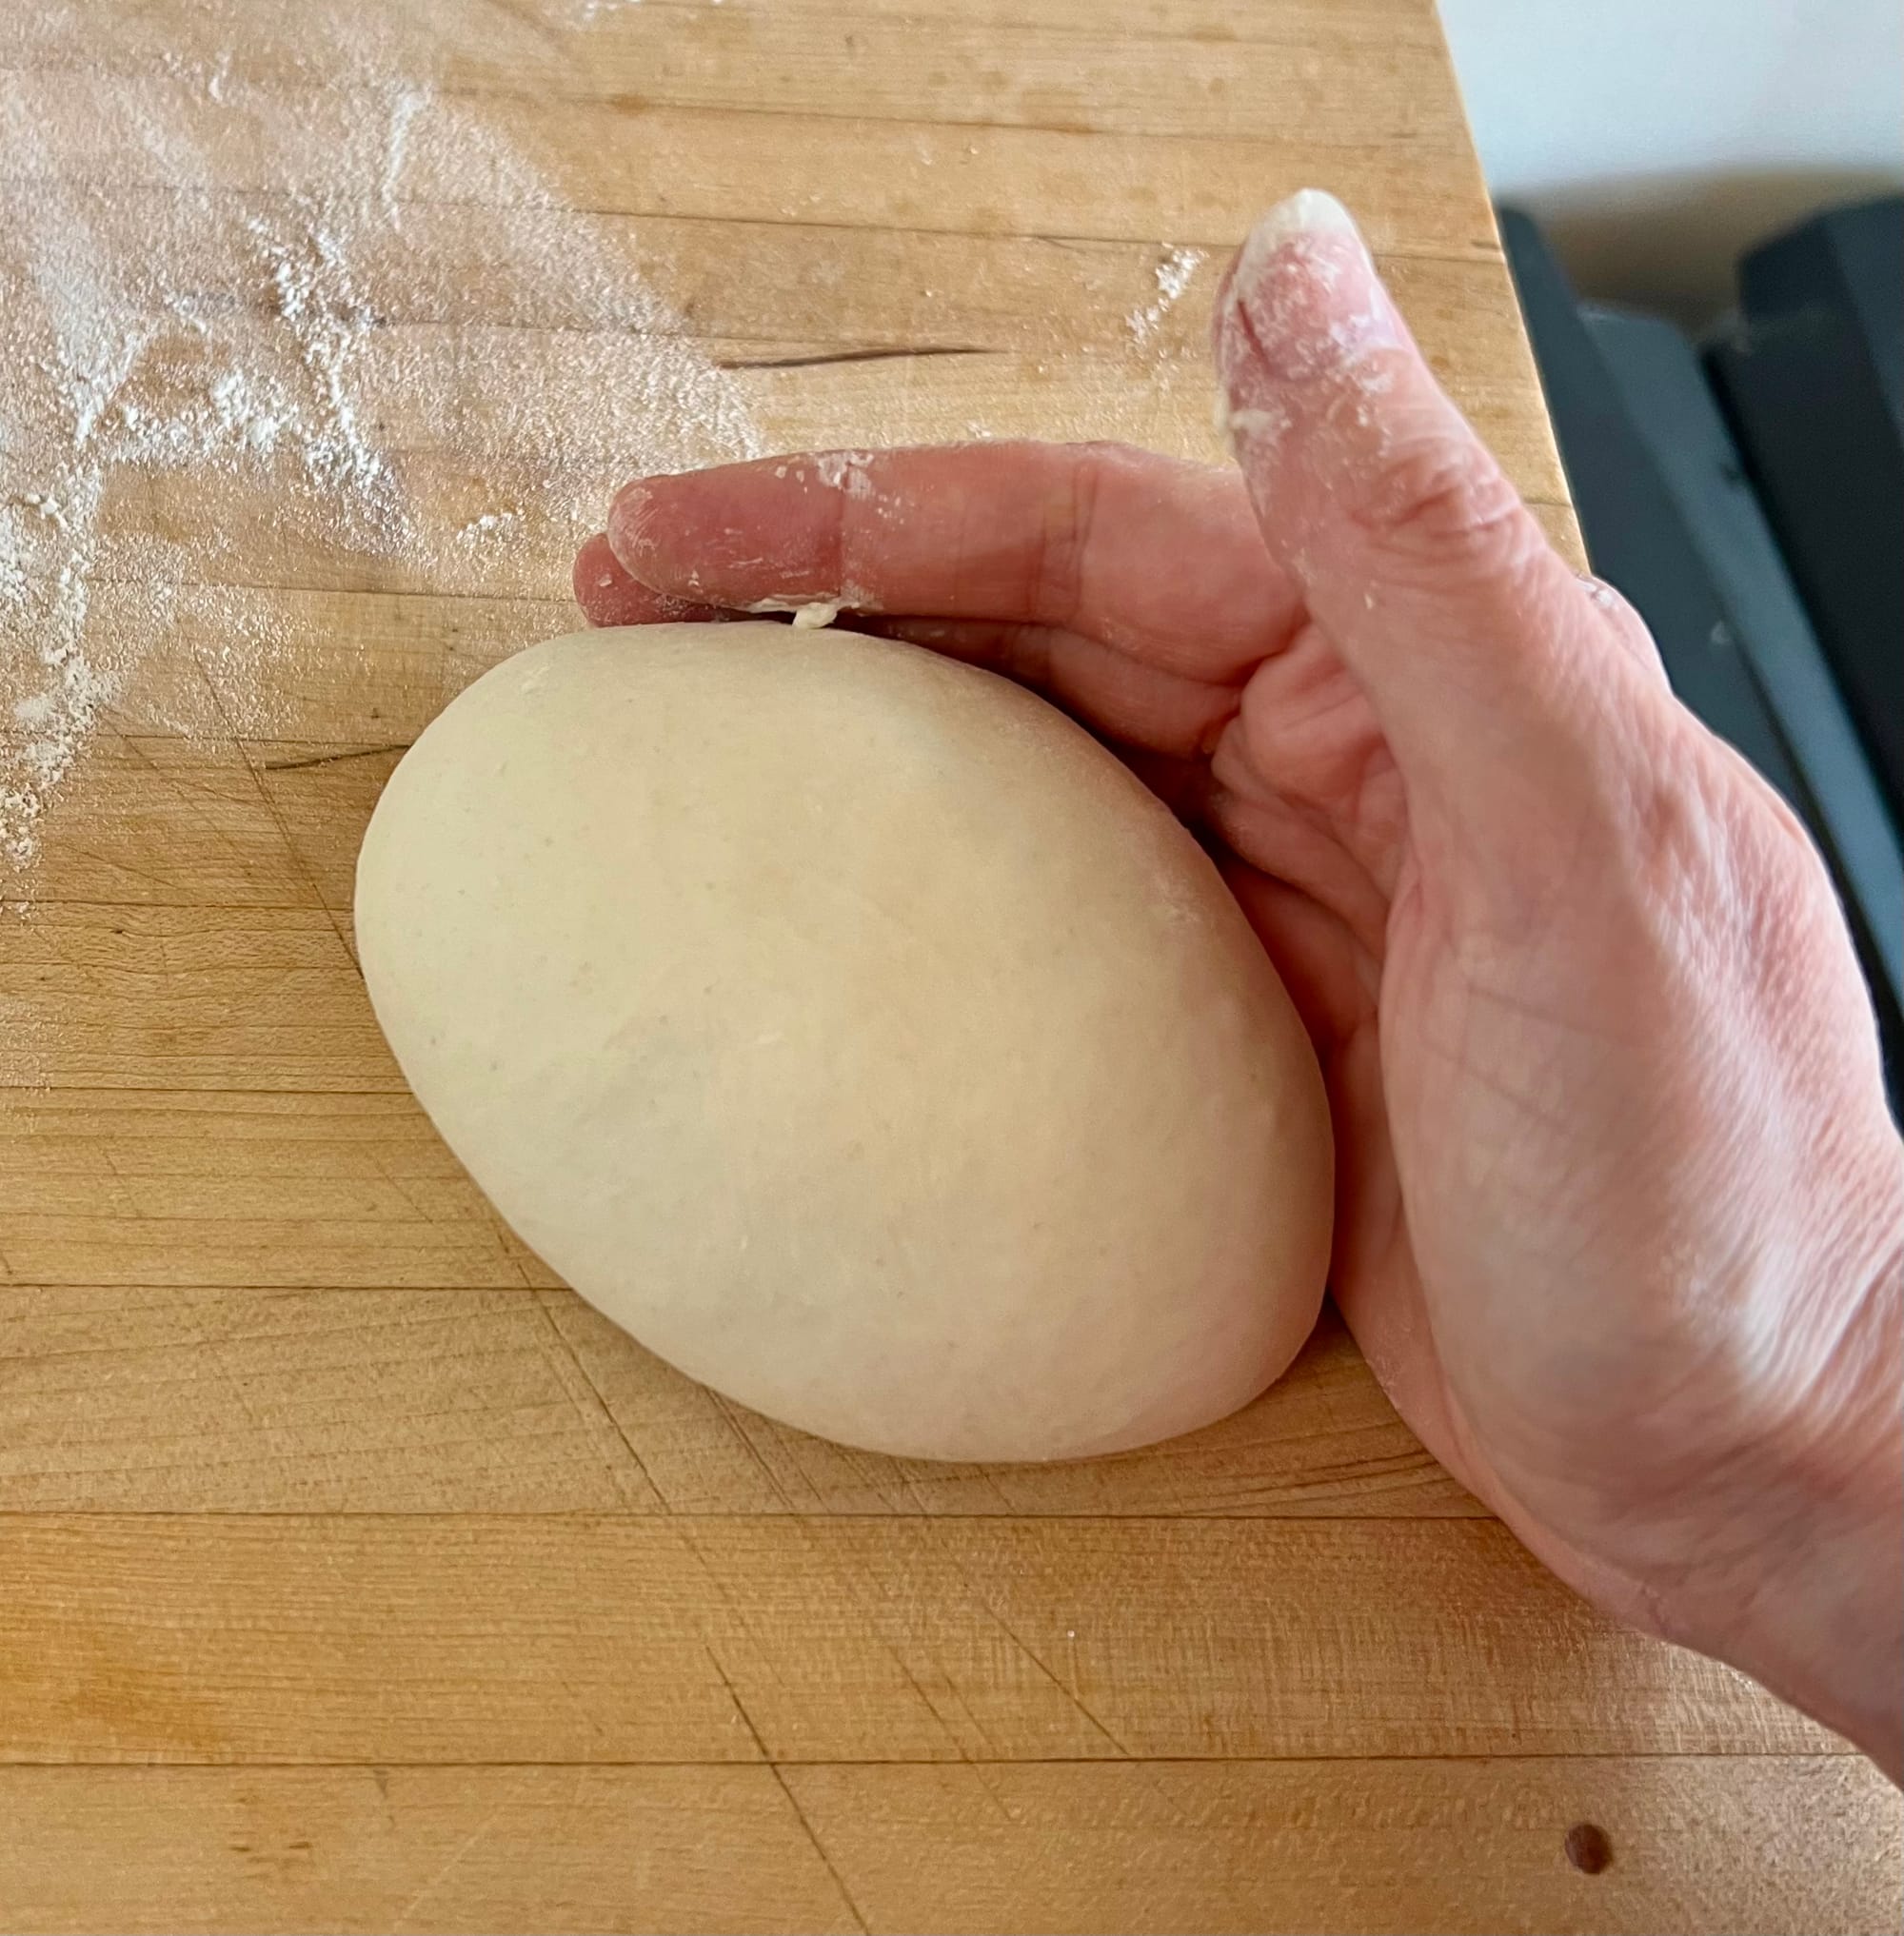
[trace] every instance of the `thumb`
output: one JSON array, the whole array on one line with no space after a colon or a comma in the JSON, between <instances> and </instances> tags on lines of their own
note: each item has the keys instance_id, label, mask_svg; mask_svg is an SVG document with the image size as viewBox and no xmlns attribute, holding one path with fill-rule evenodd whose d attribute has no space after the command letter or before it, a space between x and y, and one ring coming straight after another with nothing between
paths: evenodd
<instances>
[{"instance_id":1,"label":"thumb","mask_svg":"<svg viewBox=\"0 0 1904 1936\"><path fill-rule=\"evenodd\" d=\"M1368 695L1417 811L1441 805L1469 831L1480 820L1511 826L1620 739L1602 729L1636 701L1634 661L1601 604L1555 551L1491 454L1438 386L1388 294L1348 213L1331 195L1305 189L1269 212L1245 242L1218 298L1213 339L1229 435L1270 550L1300 588L1307 607Z\"/></svg>"}]
</instances>

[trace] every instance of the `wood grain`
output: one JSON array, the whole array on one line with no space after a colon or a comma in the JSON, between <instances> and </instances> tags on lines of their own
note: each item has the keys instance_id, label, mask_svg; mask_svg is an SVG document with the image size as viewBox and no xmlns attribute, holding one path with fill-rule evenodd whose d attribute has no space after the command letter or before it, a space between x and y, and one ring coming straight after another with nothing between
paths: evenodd
<instances>
[{"instance_id":1,"label":"wood grain","mask_svg":"<svg viewBox=\"0 0 1904 1936\"><path fill-rule=\"evenodd\" d=\"M99 1090L26 1088L0 1093L0 1174L9 1208L0 1247L6 1283L24 1286L496 1288L558 1281L500 1222L394 1079L364 1091L203 1087L167 1090L149 1082Z\"/></svg>"},{"instance_id":2,"label":"wood grain","mask_svg":"<svg viewBox=\"0 0 1904 1936\"><path fill-rule=\"evenodd\" d=\"M245 1936L306 1930L317 1936L381 1936L389 1931L520 1936L520 1932L815 1932L863 1930L774 1773L764 1768L595 1768L569 1765L492 1768L211 1770L0 1769L0 1801L10 1830L0 1842L0 1926L54 1936L109 1928L129 1936L174 1936L181 1928ZM75 1911L73 1876L89 1875L84 1910Z\"/></svg>"},{"instance_id":3,"label":"wood grain","mask_svg":"<svg viewBox=\"0 0 1904 1936\"><path fill-rule=\"evenodd\" d=\"M1058 1468L947 1467L862 1455L774 1426L681 1377L578 1302L501 1223L417 1111L375 1029L352 956L350 877L360 831L400 753L462 686L526 642L571 628L570 545L626 468L656 338L721 372L769 448L988 436L1115 437L1211 459L1203 326L1222 261L1265 203L1314 183L1353 204L1431 364L1569 557L1578 537L1429 0L643 0L246 1L243 34L196 0L106 0L0 16L10 178L63 185L84 203L90 246L193 291L245 353L285 326L252 225L301 231L298 153L357 153L392 101L362 49L428 45L435 63L352 246L380 306L351 356L352 393L419 530L448 535L500 504L517 506L512 543L342 546L283 507L299 458L109 479L86 622L89 650L139 649L44 822L35 864L0 870L0 1930L1876 1928L1896 1925L1899 1804L1859 1759L1725 1669L1616 1630L1554 1582L1419 1450L1333 1316L1276 1390L1211 1430L1148 1452ZM160 604L120 543L199 560ZM1139 331L1170 249L1199 249L1182 301ZM1564 1854L1580 1822L1611 1839L1612 1867L1585 1875ZM469 130L522 165L471 176ZM607 264L605 279L542 272L549 261Z\"/></svg>"},{"instance_id":4,"label":"wood grain","mask_svg":"<svg viewBox=\"0 0 1904 1936\"><path fill-rule=\"evenodd\" d=\"M872 1926L930 1932L988 1928L1212 1932L1626 1931L1886 1931L1894 1929L1904 1875L1904 1806L1879 1775L1853 1758L1607 1761L1565 1757L1533 1761L1035 1768L788 1768L786 1782ZM1585 1822L1605 1831L1613 1860L1599 1874L1578 1872L1564 1854L1568 1829ZM1835 1862L1823 1853L1847 1840L1871 1851L1867 1861Z\"/></svg>"},{"instance_id":5,"label":"wood grain","mask_svg":"<svg viewBox=\"0 0 1904 1936\"><path fill-rule=\"evenodd\" d=\"M752 69L753 110L647 99L495 92L484 101L484 120L581 209L719 222L798 222L844 228L1233 245L1265 205L1324 170L1363 217L1376 247L1396 252L1485 258L1496 245L1442 60L1418 49L1409 69L1432 115L1427 128L1361 128L1341 119L1340 95L1284 53L1271 64L1292 79L1257 104L1250 136L1208 132L1188 104L1170 131L1092 128L1087 117L1045 124L995 100L995 119L908 122L857 114L848 72L854 26L837 20L823 40L831 54L831 113L781 112L776 80L764 69ZM106 82L92 69L21 69L18 91L44 132L19 165L33 176L138 189L196 187L160 148L120 149L100 105L160 115L214 160L221 189L268 193L281 183L282 142L268 121L213 141L219 108L187 78ZM469 201L466 168L446 154L450 113L442 103L418 117L403 188L407 201L443 205ZM282 87L282 113L317 126L346 110L354 89L342 81ZM1379 41L1366 35L1362 59L1384 59ZM1397 0L1419 20L1418 0ZM915 55L909 72L930 71Z\"/></svg>"},{"instance_id":6,"label":"wood grain","mask_svg":"<svg viewBox=\"0 0 1904 1936\"><path fill-rule=\"evenodd\" d=\"M1206 41L1171 35L1164 58L1156 38L1136 33L1090 34L1022 12L1009 21L942 12L927 38L916 17L883 18L849 6L795 11L741 6L645 11L637 6L599 13L583 60L574 39L557 34L494 32L450 49L438 97L540 100L550 93L627 112L648 109L718 110L753 119L794 119L811 128L841 121L982 128L1031 128L1086 134L1262 136L1261 100L1273 94L1316 144L1419 143L1458 156L1465 153L1465 129L1453 93L1420 87L1420 69L1439 49L1418 23L1412 35L1374 34L1371 18L1312 6L1272 36ZM293 100L328 91L270 32L233 48L216 16L186 27L172 42L179 60L223 58L226 89L268 87ZM34 74L49 88L91 76L50 64ZM1332 84L1344 58L1355 58L1359 86L1350 94Z\"/></svg>"},{"instance_id":7,"label":"wood grain","mask_svg":"<svg viewBox=\"0 0 1904 1936\"><path fill-rule=\"evenodd\" d=\"M47 1287L0 1291L0 1511L658 1511L664 1507L533 1292L515 1290L246 1291Z\"/></svg>"},{"instance_id":8,"label":"wood grain","mask_svg":"<svg viewBox=\"0 0 1904 1936\"><path fill-rule=\"evenodd\" d=\"M907 1515L1478 1516L1482 1510L1431 1461L1397 1418L1336 1318L1328 1320L1271 1398L1174 1443L1104 1459L1048 1467L959 1467L850 1452L774 1424L683 1377L564 1290L0 1285L0 1511L547 1511ZM208 1187L188 1142L118 1146L114 1181L138 1207L135 1227L165 1220ZM320 1228L338 1216L339 1184L304 1141L257 1147L259 1195L284 1219L299 1198ZM440 1187L360 1148L354 1165L325 1152L369 1206L399 1216ZM211 1186L218 1204L239 1197L228 1173ZM473 1207L459 1189L446 1214Z\"/></svg>"},{"instance_id":9,"label":"wood grain","mask_svg":"<svg viewBox=\"0 0 1904 1936\"><path fill-rule=\"evenodd\" d=\"M1879 1775L1851 1757L1567 1758L1311 1763L802 1766L775 1773L757 1768L0 1768L0 1914L9 1927L76 1936L101 1928L166 1936L182 1926L240 1936L485 1932L959 1930L1223 1932L1871 1932L1891 1931L1904 1877L1904 1808ZM1587 1875L1567 1861L1566 1835L1584 1823L1605 1833L1611 1866ZM1818 1851L1851 1835L1874 1851L1867 1864L1821 1864ZM71 1875L91 1873L87 1915L73 1914Z\"/></svg>"},{"instance_id":10,"label":"wood grain","mask_svg":"<svg viewBox=\"0 0 1904 1936\"><path fill-rule=\"evenodd\" d=\"M45 1033L15 1032L0 1067L12 1080L38 1086L235 1090L267 1070L268 1086L289 1090L402 1093L402 1080L374 1025L353 961L333 919L320 907L141 906L86 903L46 903L11 933L0 973L0 1001L45 1019Z\"/></svg>"},{"instance_id":11,"label":"wood grain","mask_svg":"<svg viewBox=\"0 0 1904 1936\"><path fill-rule=\"evenodd\" d=\"M662 1761L1229 1757L1818 1750L1831 1739L1719 1666L1631 1636L1592 1613L1491 1522L915 1518L31 1515L0 1520L0 1655L13 1664L0 1689L0 1761Z\"/></svg>"}]
</instances>

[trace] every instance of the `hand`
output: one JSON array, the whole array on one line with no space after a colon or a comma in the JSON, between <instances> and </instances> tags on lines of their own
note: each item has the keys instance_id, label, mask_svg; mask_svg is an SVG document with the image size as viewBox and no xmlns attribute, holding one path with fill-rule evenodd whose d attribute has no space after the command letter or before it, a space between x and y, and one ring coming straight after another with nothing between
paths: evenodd
<instances>
[{"instance_id":1,"label":"hand","mask_svg":"<svg viewBox=\"0 0 1904 1936\"><path fill-rule=\"evenodd\" d=\"M1886 1114L1871 1012L1828 879L1799 825L1767 786L1672 698L1643 623L1613 592L1570 571L1428 371L1339 205L1311 192L1277 209L1246 244L1219 298L1214 341L1240 476L1117 447L998 444L781 460L629 484L577 563L577 595L596 623L728 615L766 599L844 601L854 624L997 667L1076 713L1228 849L1227 877L1313 1031L1332 1099L1340 1181L1332 1289L1378 1379L1423 1442L1563 1577L1622 1617L1735 1661L1899 1767L1904 1760L1904 1151Z\"/></svg>"}]
</instances>

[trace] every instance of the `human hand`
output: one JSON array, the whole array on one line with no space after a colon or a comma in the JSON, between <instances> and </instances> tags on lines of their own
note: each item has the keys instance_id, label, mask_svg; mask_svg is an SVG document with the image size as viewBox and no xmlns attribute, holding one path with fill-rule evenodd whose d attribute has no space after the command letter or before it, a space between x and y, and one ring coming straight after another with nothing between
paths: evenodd
<instances>
[{"instance_id":1,"label":"human hand","mask_svg":"<svg viewBox=\"0 0 1904 1936\"><path fill-rule=\"evenodd\" d=\"M1339 1153L1334 1293L1378 1379L1421 1440L1565 1579L1634 1623L1727 1658L1904 1768L1904 1151L1885 1111L1873 1017L1829 879L1800 827L1765 783L1671 697L1644 625L1616 594L1570 571L1430 374L1339 206L1308 193L1274 211L1247 243L1218 298L1215 347L1240 476L1117 447L1012 444L784 459L629 484L576 564L577 596L595 623L727 615L770 600L842 600L855 624L987 664L1032 684L1092 726L1227 850L1226 875L1311 1028L1329 1087Z\"/></svg>"}]
</instances>

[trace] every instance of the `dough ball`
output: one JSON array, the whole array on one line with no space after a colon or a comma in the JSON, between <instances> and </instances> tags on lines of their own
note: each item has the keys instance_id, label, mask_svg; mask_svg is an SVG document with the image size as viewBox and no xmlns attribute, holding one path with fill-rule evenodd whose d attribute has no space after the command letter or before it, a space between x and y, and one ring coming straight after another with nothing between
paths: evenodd
<instances>
[{"instance_id":1,"label":"dough ball","mask_svg":"<svg viewBox=\"0 0 1904 1936\"><path fill-rule=\"evenodd\" d=\"M384 793L358 859L356 914L361 960L379 1019L424 1108L507 1222L585 1297L681 1370L788 1424L863 1448L933 1458L1032 1461L1125 1449L1210 1422L1251 1398L1284 1368L1316 1319L1328 1255L1332 1156L1319 1073L1286 994L1208 858L1126 768L1054 708L1004 680L917 649L843 633L744 622L590 632L524 651L466 689L415 743Z\"/></svg>"}]
</instances>

